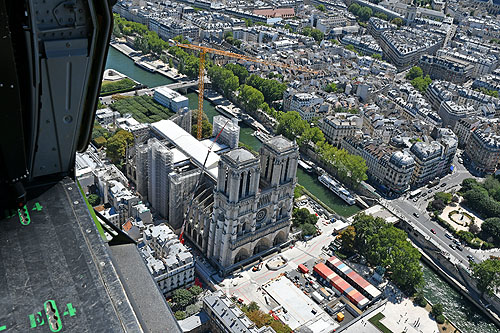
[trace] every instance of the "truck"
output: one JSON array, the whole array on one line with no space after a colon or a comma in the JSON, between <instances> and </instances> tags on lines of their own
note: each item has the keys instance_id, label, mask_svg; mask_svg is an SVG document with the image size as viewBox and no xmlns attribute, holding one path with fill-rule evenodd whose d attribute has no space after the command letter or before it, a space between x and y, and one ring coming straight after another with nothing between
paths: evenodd
<instances>
[{"instance_id":1,"label":"truck","mask_svg":"<svg viewBox=\"0 0 500 333\"><path fill-rule=\"evenodd\" d=\"M422 193L422 189L418 189L416 190L415 190L409 193L409 197L410 199L414 198L418 196Z\"/></svg>"},{"instance_id":2,"label":"truck","mask_svg":"<svg viewBox=\"0 0 500 333\"><path fill-rule=\"evenodd\" d=\"M440 179L439 178L435 178L435 179L429 182L428 187L429 188L431 188L439 184L440 183Z\"/></svg>"}]
</instances>

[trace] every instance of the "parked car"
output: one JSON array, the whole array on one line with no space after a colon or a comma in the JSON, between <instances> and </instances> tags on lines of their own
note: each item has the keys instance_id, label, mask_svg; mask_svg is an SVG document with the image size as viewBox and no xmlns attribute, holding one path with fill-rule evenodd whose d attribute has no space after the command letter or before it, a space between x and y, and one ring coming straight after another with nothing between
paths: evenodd
<instances>
[{"instance_id":1,"label":"parked car","mask_svg":"<svg viewBox=\"0 0 500 333\"><path fill-rule=\"evenodd\" d=\"M436 231L434 229L430 229L430 231L434 234L436 234Z\"/></svg>"},{"instance_id":2,"label":"parked car","mask_svg":"<svg viewBox=\"0 0 500 333\"><path fill-rule=\"evenodd\" d=\"M452 236L450 234L446 233L445 236L446 237L451 240L452 238Z\"/></svg>"},{"instance_id":3,"label":"parked car","mask_svg":"<svg viewBox=\"0 0 500 333\"><path fill-rule=\"evenodd\" d=\"M463 248L461 246L457 245L456 248L457 249L460 251L463 251Z\"/></svg>"},{"instance_id":4,"label":"parked car","mask_svg":"<svg viewBox=\"0 0 500 333\"><path fill-rule=\"evenodd\" d=\"M444 187L448 184L447 183L443 183L439 186Z\"/></svg>"},{"instance_id":5,"label":"parked car","mask_svg":"<svg viewBox=\"0 0 500 333\"><path fill-rule=\"evenodd\" d=\"M451 243L449 245L451 249L455 249L455 245Z\"/></svg>"},{"instance_id":6,"label":"parked car","mask_svg":"<svg viewBox=\"0 0 500 333\"><path fill-rule=\"evenodd\" d=\"M421 217L420 216L417 212L414 212L413 215L417 218Z\"/></svg>"}]
</instances>

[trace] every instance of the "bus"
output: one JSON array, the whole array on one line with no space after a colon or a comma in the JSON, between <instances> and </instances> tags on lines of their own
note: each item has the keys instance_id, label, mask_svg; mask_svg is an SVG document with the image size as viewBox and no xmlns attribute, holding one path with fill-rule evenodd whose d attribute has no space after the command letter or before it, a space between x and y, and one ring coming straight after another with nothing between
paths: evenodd
<instances>
[{"instance_id":1,"label":"bus","mask_svg":"<svg viewBox=\"0 0 500 333\"><path fill-rule=\"evenodd\" d=\"M411 192L410 192L409 196L410 200L412 198L414 198L420 195L422 191L422 189L418 189L416 190L415 190Z\"/></svg>"}]
</instances>

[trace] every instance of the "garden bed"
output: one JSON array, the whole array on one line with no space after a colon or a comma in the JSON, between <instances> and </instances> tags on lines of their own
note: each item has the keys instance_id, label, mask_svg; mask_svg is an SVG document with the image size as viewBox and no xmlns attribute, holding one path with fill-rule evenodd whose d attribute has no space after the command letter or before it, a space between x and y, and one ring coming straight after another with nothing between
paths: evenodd
<instances>
[{"instance_id":1,"label":"garden bed","mask_svg":"<svg viewBox=\"0 0 500 333\"><path fill-rule=\"evenodd\" d=\"M131 114L133 118L142 123L153 123L164 119L168 119L175 114L174 112L153 100L152 96L142 95L119 99L111 105L112 109L119 112L122 115Z\"/></svg>"}]
</instances>

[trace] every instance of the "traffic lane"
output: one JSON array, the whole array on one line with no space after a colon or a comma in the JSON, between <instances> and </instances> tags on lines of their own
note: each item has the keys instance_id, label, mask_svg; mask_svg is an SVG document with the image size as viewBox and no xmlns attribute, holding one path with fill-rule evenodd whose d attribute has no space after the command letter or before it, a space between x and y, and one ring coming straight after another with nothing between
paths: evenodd
<instances>
[{"instance_id":1,"label":"traffic lane","mask_svg":"<svg viewBox=\"0 0 500 333\"><path fill-rule=\"evenodd\" d=\"M426 235L434 239L451 255L465 263L468 263L467 254L474 255L464 248L464 251L452 250L448 245L453 242L444 236L447 230L442 227L438 224L433 222L424 215L417 219L412 214L421 212L407 202L399 202L399 205L393 205L399 209L401 214L418 225L423 231ZM437 232L434 234L429 229L433 229Z\"/></svg>"},{"instance_id":2,"label":"traffic lane","mask_svg":"<svg viewBox=\"0 0 500 333\"><path fill-rule=\"evenodd\" d=\"M456 249L451 249L449 245L452 243L455 238L450 239L445 236L446 233L449 233L448 230L429 218L426 217L427 211L422 209L426 209L428 201L424 201L422 206L422 202L417 202L422 210L416 210L422 212L420 215L422 215L420 219L417 219L417 222L429 229L441 230L443 233L437 233L437 235L426 233L435 238L437 237L447 245L447 251L453 254L452 250L456 252L458 257L467 262L469 261L466 255L471 255L475 259L481 259L481 256L475 251L467 247L462 245L463 251L460 251ZM398 200L397 203L402 203L408 207L412 207L416 209L411 201L407 200ZM430 199L433 194L431 194L425 199ZM464 179L470 177L466 176L464 177L460 177ZM445 188L449 190L449 185ZM459 185L459 184L451 186L453 187Z\"/></svg>"}]
</instances>

